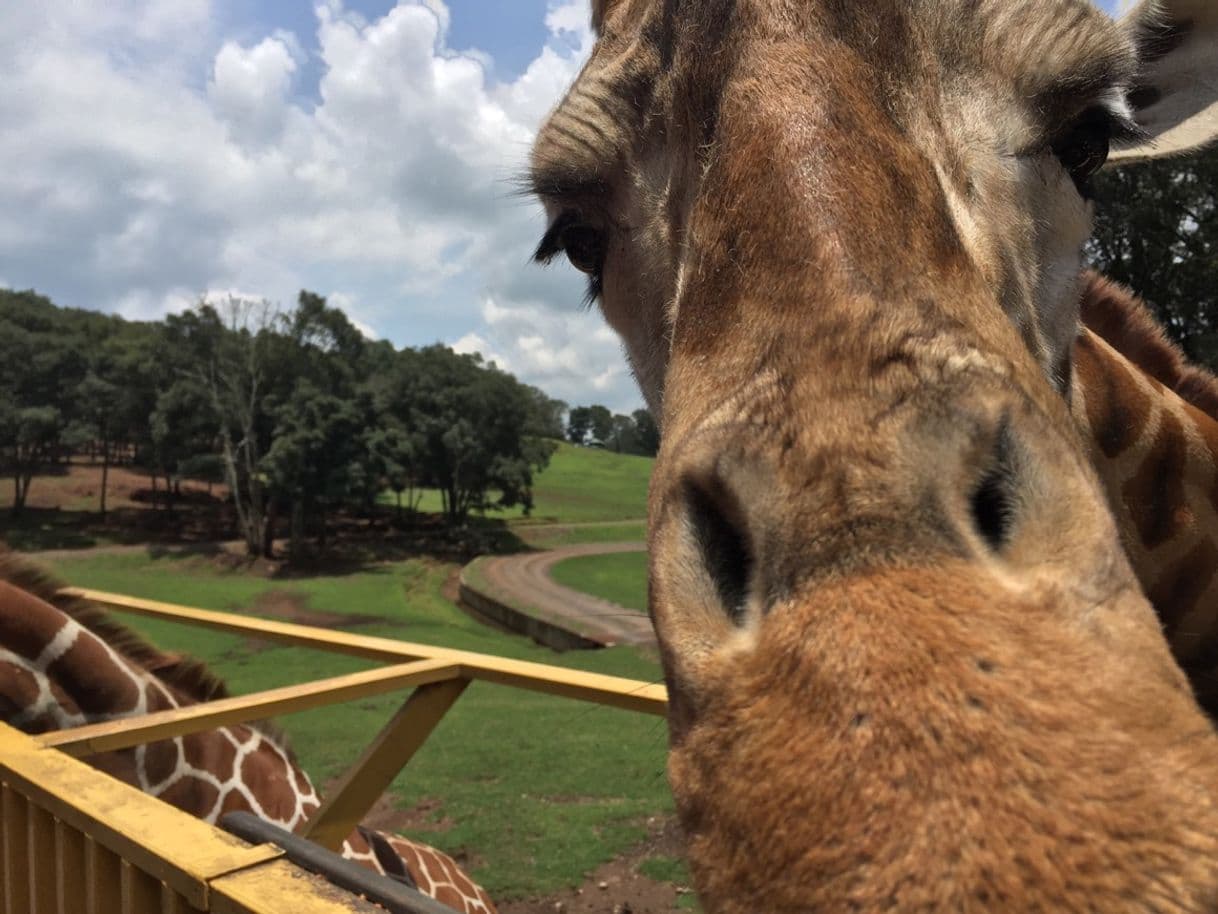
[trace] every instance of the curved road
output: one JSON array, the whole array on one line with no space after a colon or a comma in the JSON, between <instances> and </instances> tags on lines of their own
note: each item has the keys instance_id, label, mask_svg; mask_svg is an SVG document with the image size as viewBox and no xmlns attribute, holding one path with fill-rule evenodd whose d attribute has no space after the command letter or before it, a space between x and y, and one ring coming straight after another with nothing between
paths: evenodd
<instances>
[{"instance_id":1,"label":"curved road","mask_svg":"<svg viewBox=\"0 0 1218 914\"><path fill-rule=\"evenodd\" d=\"M550 577L550 569L557 563L566 559L596 555L646 551L645 542L628 542L573 545L543 552L493 557L485 561L481 570L490 585L507 593L519 604L535 607L556 620L568 620L574 629L607 643L654 645L656 641L650 620L645 614L561 585Z\"/></svg>"}]
</instances>

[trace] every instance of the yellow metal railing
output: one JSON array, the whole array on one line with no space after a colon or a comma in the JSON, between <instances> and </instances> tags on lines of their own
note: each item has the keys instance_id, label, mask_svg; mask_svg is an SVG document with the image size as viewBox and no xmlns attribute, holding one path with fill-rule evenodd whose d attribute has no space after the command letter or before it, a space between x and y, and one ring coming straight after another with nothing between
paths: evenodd
<instances>
[{"instance_id":1,"label":"yellow metal railing","mask_svg":"<svg viewBox=\"0 0 1218 914\"><path fill-rule=\"evenodd\" d=\"M59 752L48 751L27 735L0 723L0 909L7 914L182 914L195 911L222 914L371 914L378 909L293 866L273 845L252 846Z\"/></svg>"},{"instance_id":2,"label":"yellow metal railing","mask_svg":"<svg viewBox=\"0 0 1218 914\"><path fill-rule=\"evenodd\" d=\"M3 807L0 823L0 875L4 914L189 912L196 911L306 914L373 909L291 866L270 845L251 849L230 836L77 762L74 758L413 687L413 693L326 796L307 826L306 837L335 850L426 740L471 681L479 680L655 715L666 713L666 691L660 685L480 654L187 607L90 590L71 589L72 594L121 611L384 662L380 668L162 712L29 737L0 724L0 773Z\"/></svg>"}]
</instances>

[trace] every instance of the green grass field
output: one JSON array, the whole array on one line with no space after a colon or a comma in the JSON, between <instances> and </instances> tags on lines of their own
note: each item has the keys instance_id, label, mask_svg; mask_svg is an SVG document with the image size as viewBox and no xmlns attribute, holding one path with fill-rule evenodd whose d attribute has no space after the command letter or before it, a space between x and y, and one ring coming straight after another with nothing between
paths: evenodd
<instances>
[{"instance_id":1,"label":"green grass field","mask_svg":"<svg viewBox=\"0 0 1218 914\"><path fill-rule=\"evenodd\" d=\"M528 897L579 883L585 874L643 838L645 818L672 810L664 775L665 727L660 719L475 682L390 789L403 809L438 802L428 815L437 828L410 833L449 851L468 851L471 870L497 898ZM444 599L440 592L454 566L419 559L343 576L271 580L218 570L207 561L107 555L58 561L56 568L72 584L214 609L250 612L277 606L280 619L287 607L355 619L351 630L655 681L660 678L657 663L625 647L560 655L479 624ZM237 694L360 669L368 665L358 660L301 649L257 644L236 636L157 621L119 616L165 648L187 651L208 661ZM339 774L405 698L396 694L281 719L304 767L319 784Z\"/></svg>"},{"instance_id":2,"label":"green grass field","mask_svg":"<svg viewBox=\"0 0 1218 914\"><path fill-rule=\"evenodd\" d=\"M511 525L511 532L527 545L536 549L552 549L567 545L597 543L642 542L646 541L646 523L642 521L635 522L580 524L569 525L547 524L534 525L519 523Z\"/></svg>"},{"instance_id":3,"label":"green grass field","mask_svg":"<svg viewBox=\"0 0 1218 914\"><path fill-rule=\"evenodd\" d=\"M549 464L534 480L534 507L526 522L533 523L577 523L645 519L646 513L647 488L654 460L650 458L617 454L612 452L560 443ZM424 512L440 512L442 508L439 491L425 491L418 509ZM514 520L525 519L520 507L500 511L488 512L488 516ZM381 504L394 504L394 493L382 494Z\"/></svg>"},{"instance_id":4,"label":"green grass field","mask_svg":"<svg viewBox=\"0 0 1218 914\"><path fill-rule=\"evenodd\" d=\"M647 612L647 555L641 552L631 552L574 558L558 562L551 570L551 576L561 584L613 602L623 606Z\"/></svg>"}]
</instances>

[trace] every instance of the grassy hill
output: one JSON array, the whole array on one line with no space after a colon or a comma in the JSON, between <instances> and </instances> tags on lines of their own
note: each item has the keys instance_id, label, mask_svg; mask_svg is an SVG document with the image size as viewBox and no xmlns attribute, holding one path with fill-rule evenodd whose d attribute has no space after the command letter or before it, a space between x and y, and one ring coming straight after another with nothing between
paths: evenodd
<instances>
[{"instance_id":1,"label":"grassy hill","mask_svg":"<svg viewBox=\"0 0 1218 914\"><path fill-rule=\"evenodd\" d=\"M535 505L527 523L583 523L642 519L646 517L647 490L654 459L613 453L608 451L560 443L547 468L535 477L534 493ZM427 491L419 507L424 512L438 512L442 509L439 491ZM525 519L520 507L502 511L488 512L488 516L516 520ZM393 493L386 493L381 502L393 504Z\"/></svg>"}]
</instances>

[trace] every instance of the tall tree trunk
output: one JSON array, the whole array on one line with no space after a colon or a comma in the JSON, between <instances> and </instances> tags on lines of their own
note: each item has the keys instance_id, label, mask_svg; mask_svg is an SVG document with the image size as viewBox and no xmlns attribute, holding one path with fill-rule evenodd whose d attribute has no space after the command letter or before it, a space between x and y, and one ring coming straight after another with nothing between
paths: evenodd
<instances>
[{"instance_id":1,"label":"tall tree trunk","mask_svg":"<svg viewBox=\"0 0 1218 914\"><path fill-rule=\"evenodd\" d=\"M264 526L262 548L262 557L269 559L274 559L274 540L278 507L277 499L272 498L268 505Z\"/></svg>"},{"instance_id":2,"label":"tall tree trunk","mask_svg":"<svg viewBox=\"0 0 1218 914\"><path fill-rule=\"evenodd\" d=\"M106 503L107 495L108 473L110 462L110 449L108 443L104 441L102 443L102 455L103 459L100 498L100 514L102 522L106 519L107 507Z\"/></svg>"},{"instance_id":3,"label":"tall tree trunk","mask_svg":"<svg viewBox=\"0 0 1218 914\"><path fill-rule=\"evenodd\" d=\"M293 559L299 558L303 541L304 529L304 518L303 505L300 499L296 497L292 503L292 510L290 534L291 550Z\"/></svg>"}]
</instances>

